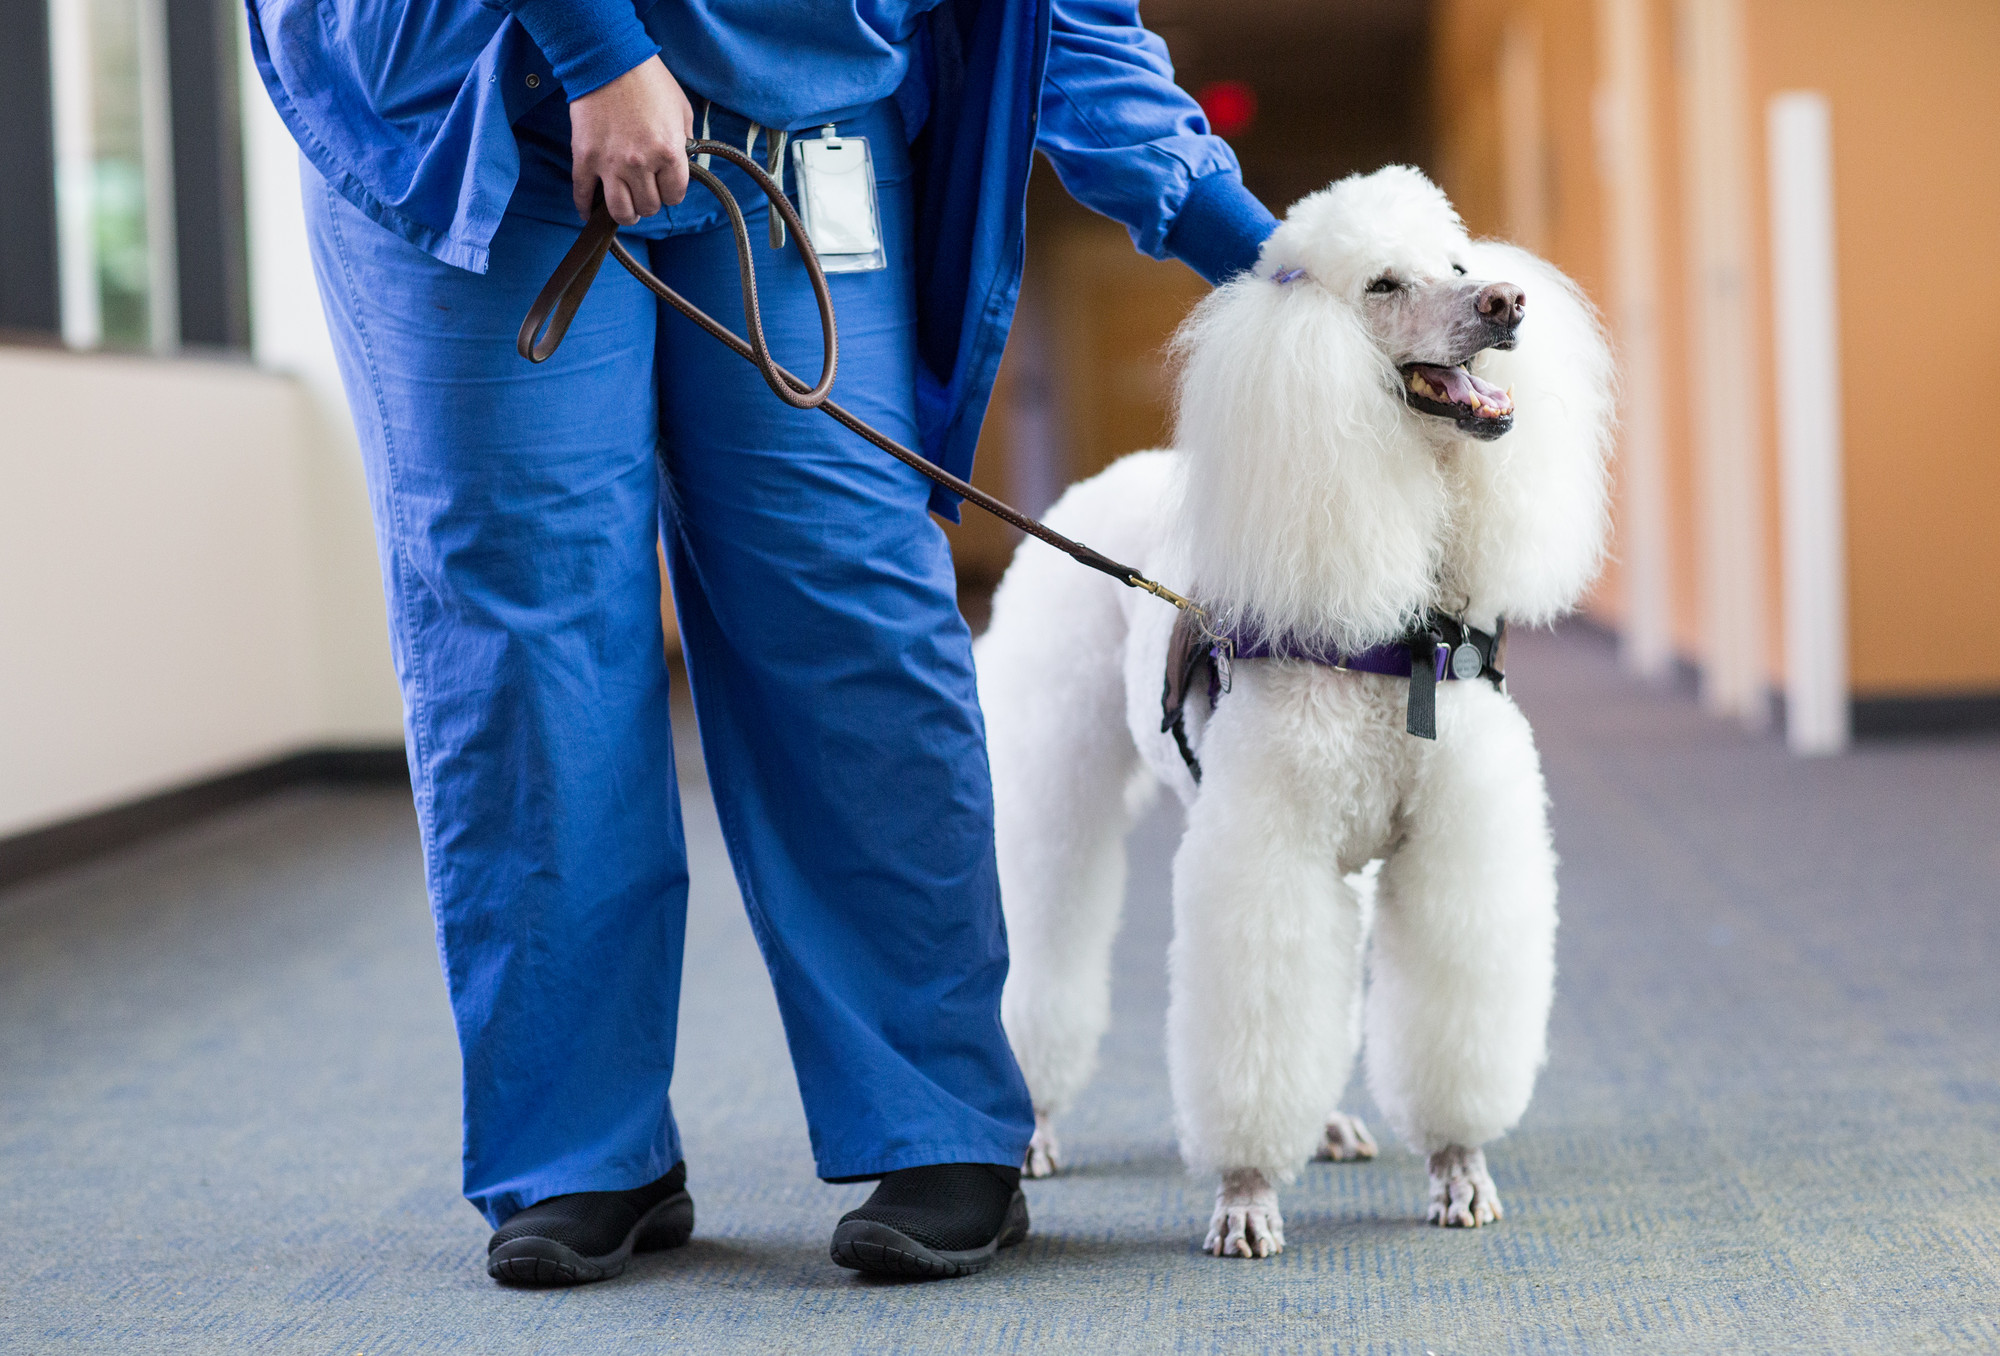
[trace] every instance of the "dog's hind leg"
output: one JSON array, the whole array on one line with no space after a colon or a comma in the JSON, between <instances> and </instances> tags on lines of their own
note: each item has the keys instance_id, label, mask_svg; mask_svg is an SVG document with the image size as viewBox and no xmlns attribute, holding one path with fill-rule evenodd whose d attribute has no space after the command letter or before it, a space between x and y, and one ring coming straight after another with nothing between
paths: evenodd
<instances>
[{"instance_id":1,"label":"dog's hind leg","mask_svg":"<svg viewBox=\"0 0 2000 1356\"><path fill-rule=\"evenodd\" d=\"M1061 1166L1052 1122L1080 1093L1094 1070L1098 1047L1109 1022L1111 953L1120 919L1126 880L1125 836L1131 824L1135 759L1121 721L1114 716L1108 730L1042 731L1051 753L1037 774L999 792L1001 781L1024 772L996 750L995 768L1002 888L1009 934L1010 969L1003 997L1003 1022L1028 1085L1036 1114L1036 1129L1023 1170L1031 1177L1049 1176ZM1044 709L1039 718L1054 723L1063 714Z\"/></svg>"},{"instance_id":2,"label":"dog's hind leg","mask_svg":"<svg viewBox=\"0 0 2000 1356\"><path fill-rule=\"evenodd\" d=\"M1456 684L1452 710L1441 705L1438 743L1426 750L1404 806L1405 838L1382 871L1365 1008L1369 1089L1401 1138L1430 1157L1432 1221L1458 1227L1497 1219L1502 1211L1480 1147L1514 1126L1528 1105L1544 1053L1553 979L1555 867L1539 763L1526 722L1507 699L1488 688Z\"/></svg>"},{"instance_id":3,"label":"dog's hind leg","mask_svg":"<svg viewBox=\"0 0 2000 1356\"><path fill-rule=\"evenodd\" d=\"M1377 1143L1364 1122L1357 1116L1342 1111L1336 1106L1327 1116L1323 1134L1314 1156L1317 1161L1352 1162L1373 1160L1380 1152ZM1380 863L1379 859L1360 872L1351 874L1345 879L1355 893L1360 906L1362 933L1366 936L1373 917ZM1352 999L1351 1028L1357 1032L1361 1030L1363 1017L1361 988L1357 985Z\"/></svg>"},{"instance_id":4,"label":"dog's hind leg","mask_svg":"<svg viewBox=\"0 0 2000 1356\"><path fill-rule=\"evenodd\" d=\"M996 601L993 624L976 649L995 795L996 843L1011 959L1002 1004L1003 1023L1028 1086L1036 1115L1036 1130L1022 1167L1029 1176L1048 1176L1060 1166L1051 1119L1067 1108L1088 1082L1109 1017L1111 952L1123 900L1126 871L1124 839L1138 803L1139 761L1125 719L1121 645L1123 626L1113 582L1073 578L1070 562L1032 543L1011 569Z\"/></svg>"},{"instance_id":5,"label":"dog's hind leg","mask_svg":"<svg viewBox=\"0 0 2000 1356\"><path fill-rule=\"evenodd\" d=\"M1256 717L1251 692L1224 702L1204 742L1205 779L1174 867L1175 930L1170 952L1169 1062L1183 1155L1193 1171L1221 1173L1222 1182L1205 1248L1218 1256L1262 1257L1283 1249L1284 1237L1275 1189L1313 1155L1327 1114L1348 1079L1355 1044L1354 997L1360 982L1361 932L1359 903L1339 873L1320 797L1302 793L1292 771L1262 765L1255 751L1282 747Z\"/></svg>"},{"instance_id":6,"label":"dog's hind leg","mask_svg":"<svg viewBox=\"0 0 2000 1356\"><path fill-rule=\"evenodd\" d=\"M1374 1159L1379 1152L1377 1144L1364 1122L1360 1118L1336 1109L1327 1116L1321 1140L1313 1156L1318 1160L1342 1162Z\"/></svg>"}]
</instances>

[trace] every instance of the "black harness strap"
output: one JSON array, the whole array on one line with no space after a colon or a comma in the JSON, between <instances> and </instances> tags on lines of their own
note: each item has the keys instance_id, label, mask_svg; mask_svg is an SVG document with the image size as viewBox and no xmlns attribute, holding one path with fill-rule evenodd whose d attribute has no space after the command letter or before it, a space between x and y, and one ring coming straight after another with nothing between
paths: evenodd
<instances>
[{"instance_id":1,"label":"black harness strap","mask_svg":"<svg viewBox=\"0 0 2000 1356\"><path fill-rule=\"evenodd\" d=\"M1410 687L1405 728L1411 736L1436 740L1436 690L1439 667L1444 668L1446 680L1486 679L1498 690L1505 691L1504 655L1505 619L1500 619L1490 634L1456 617L1434 611L1426 614L1423 623L1407 634L1402 642L1408 646L1411 657Z\"/></svg>"},{"instance_id":2,"label":"black harness strap","mask_svg":"<svg viewBox=\"0 0 2000 1356\"><path fill-rule=\"evenodd\" d=\"M1406 641L1411 661L1406 717L1406 732L1413 736L1434 741L1436 737L1436 706L1437 666L1439 642L1433 630L1428 629L1411 634Z\"/></svg>"},{"instance_id":3,"label":"black harness strap","mask_svg":"<svg viewBox=\"0 0 2000 1356\"><path fill-rule=\"evenodd\" d=\"M1202 780L1201 765L1191 745L1186 726L1186 705L1198 676L1205 682L1211 709L1224 688L1215 655L1216 642L1202 627L1195 613L1185 610L1178 612L1171 638L1163 690L1161 731L1172 733L1179 752L1197 786Z\"/></svg>"}]
</instances>

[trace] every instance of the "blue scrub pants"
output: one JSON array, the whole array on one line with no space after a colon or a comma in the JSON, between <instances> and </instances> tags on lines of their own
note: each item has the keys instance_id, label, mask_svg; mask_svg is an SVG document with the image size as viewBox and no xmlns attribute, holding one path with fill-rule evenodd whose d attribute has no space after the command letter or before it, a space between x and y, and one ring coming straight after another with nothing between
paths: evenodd
<instances>
[{"instance_id":1,"label":"blue scrub pants","mask_svg":"<svg viewBox=\"0 0 2000 1356\"><path fill-rule=\"evenodd\" d=\"M429 887L464 1062L464 1194L494 1223L552 1194L633 1188L659 1177L683 1156L670 1105L688 880L673 758L655 543L664 542L711 783L739 885L779 1001L821 1177L854 1177L945 1161L1019 1163L1032 1128L1031 1105L998 1019L1006 953L992 837L991 791L970 653L945 538L926 512L928 482L817 413L783 406L755 372L608 262L556 356L536 367L515 355L515 330L578 228L510 212L498 231L485 277L444 265L363 216L307 168L305 205L316 270L367 466ZM836 399L891 435L914 446L913 210L901 140L873 125L889 269L832 278L841 345ZM697 186L640 241L657 275L741 332L736 255L719 207ZM797 251L769 249L762 209L749 211L766 324L779 360L806 375L819 371L819 324ZM762 196L718 162L746 210ZM718 114L714 134L743 140L742 121Z\"/></svg>"}]
</instances>

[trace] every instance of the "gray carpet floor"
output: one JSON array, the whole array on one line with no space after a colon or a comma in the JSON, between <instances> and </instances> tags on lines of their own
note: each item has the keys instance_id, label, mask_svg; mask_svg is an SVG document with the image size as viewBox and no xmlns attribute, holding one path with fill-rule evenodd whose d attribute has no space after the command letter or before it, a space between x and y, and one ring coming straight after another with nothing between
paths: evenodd
<instances>
[{"instance_id":1,"label":"gray carpet floor","mask_svg":"<svg viewBox=\"0 0 2000 1356\"><path fill-rule=\"evenodd\" d=\"M19 1352L912 1352L1996 1351L2000 1340L2000 741L1902 743L1807 763L1619 676L1603 641L1575 633L1522 639L1511 666L1544 745L1564 863L1561 968L1550 1064L1524 1125L1490 1153L1509 1213L1498 1227L1451 1233L1424 1226L1422 1162L1398 1147L1369 1165L1309 1167L1284 1199L1290 1250L1268 1262L1216 1261L1195 1249L1211 1188L1185 1178L1174 1152L1161 1039L1170 811L1141 825L1104 1074L1063 1128L1074 1171L1030 1188L1034 1237L982 1278L927 1286L864 1282L826 1261L830 1224L867 1190L816 1183L775 1011L693 762L685 768L695 879L677 1086L700 1221L689 1248L641 1260L620 1280L568 1292L505 1292L483 1276L484 1225L457 1196L457 1066L407 799L384 793L300 792L0 896L0 1349Z\"/></svg>"}]
</instances>

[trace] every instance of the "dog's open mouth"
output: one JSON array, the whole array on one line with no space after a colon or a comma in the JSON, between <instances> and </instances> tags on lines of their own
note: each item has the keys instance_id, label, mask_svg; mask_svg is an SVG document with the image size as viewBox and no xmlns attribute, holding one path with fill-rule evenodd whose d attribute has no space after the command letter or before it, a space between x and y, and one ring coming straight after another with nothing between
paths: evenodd
<instances>
[{"instance_id":1,"label":"dog's open mouth","mask_svg":"<svg viewBox=\"0 0 2000 1356\"><path fill-rule=\"evenodd\" d=\"M1494 439L1508 432L1513 423L1514 405L1511 394L1472 375L1465 365L1449 366L1415 363L1400 368L1405 384L1406 403L1423 413L1454 420L1461 430L1479 439Z\"/></svg>"}]
</instances>

